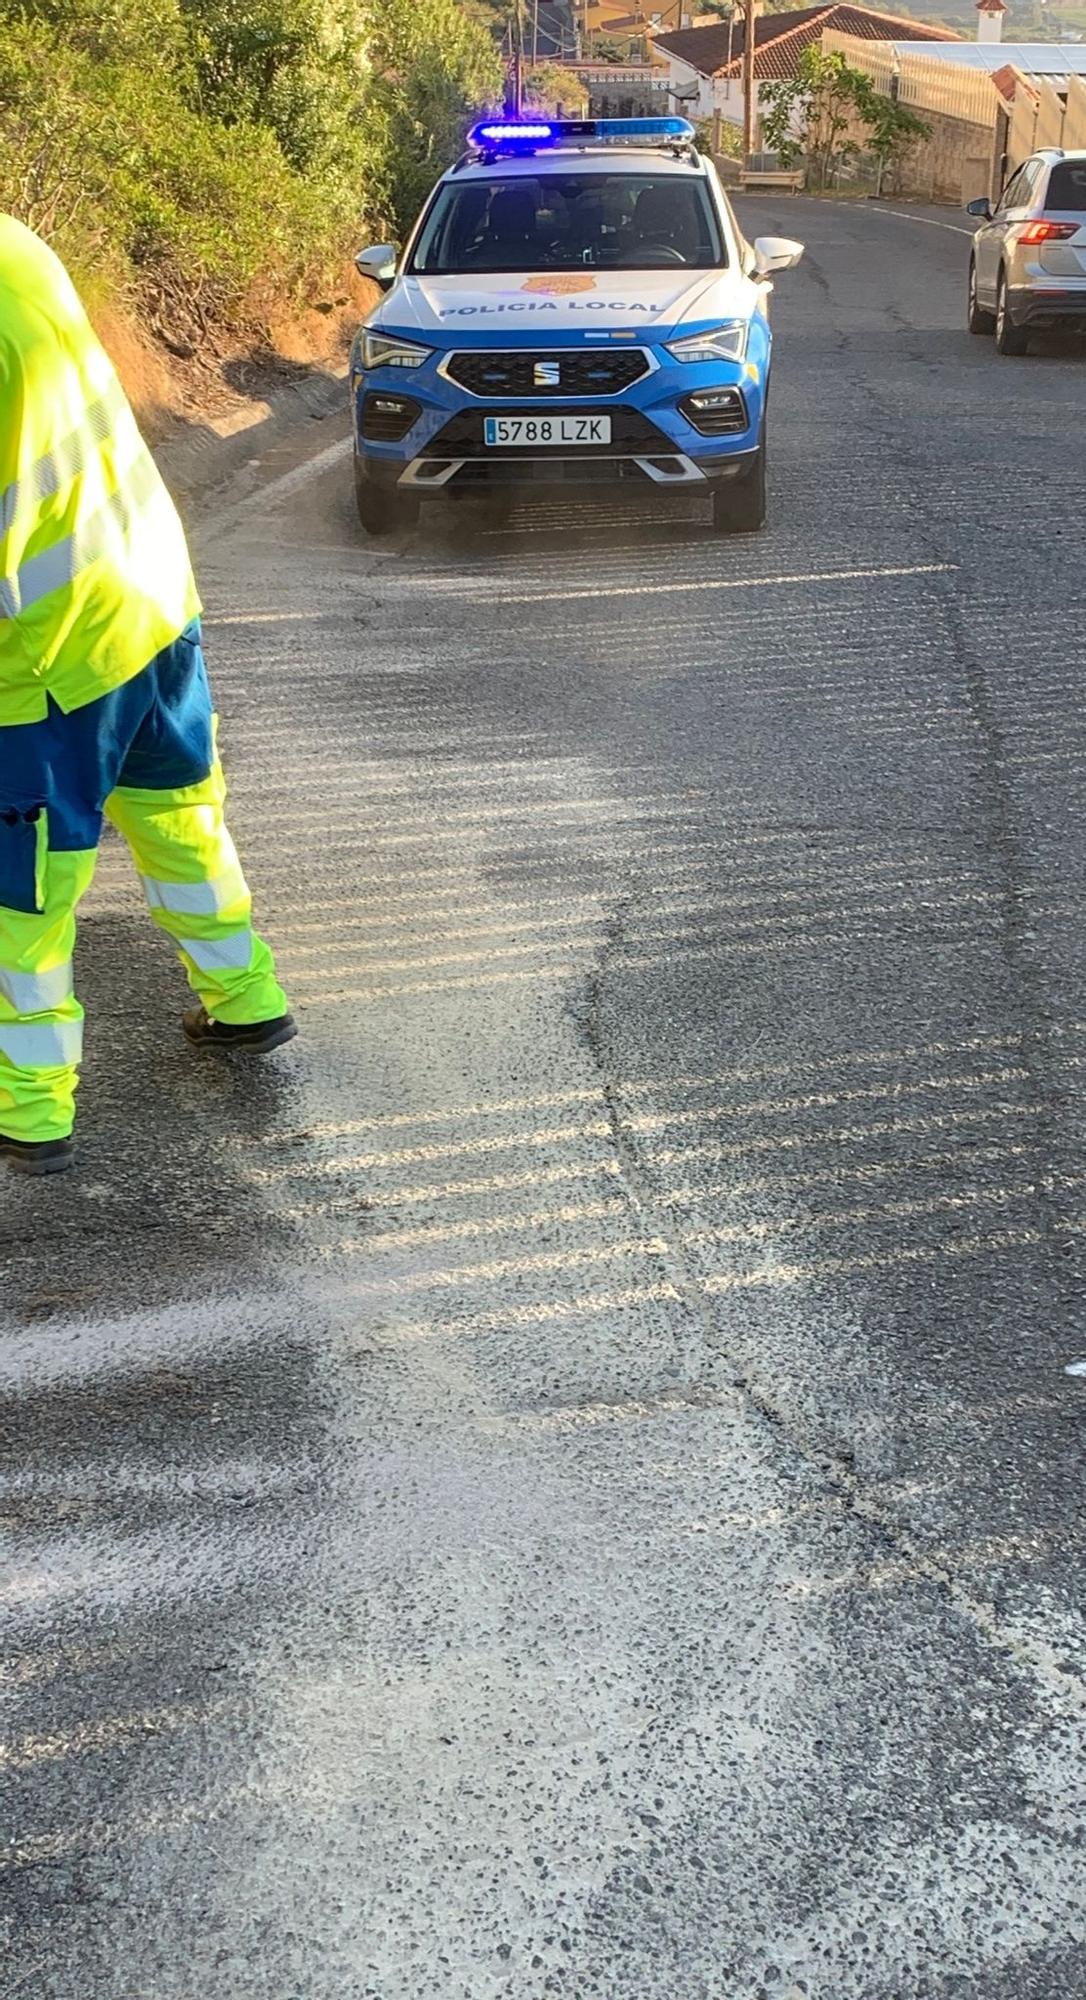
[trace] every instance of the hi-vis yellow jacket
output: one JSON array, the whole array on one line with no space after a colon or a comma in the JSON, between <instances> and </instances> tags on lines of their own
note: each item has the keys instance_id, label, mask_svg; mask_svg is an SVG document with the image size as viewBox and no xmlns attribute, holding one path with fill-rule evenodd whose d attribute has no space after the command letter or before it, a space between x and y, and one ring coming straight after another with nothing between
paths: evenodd
<instances>
[{"instance_id":1,"label":"hi-vis yellow jacket","mask_svg":"<svg viewBox=\"0 0 1086 2000\"><path fill-rule=\"evenodd\" d=\"M64 712L81 707L135 676L198 615L200 607L180 521L109 361L95 336L62 264L40 239L10 216L0 215L0 727L43 719L51 697Z\"/></svg>"}]
</instances>

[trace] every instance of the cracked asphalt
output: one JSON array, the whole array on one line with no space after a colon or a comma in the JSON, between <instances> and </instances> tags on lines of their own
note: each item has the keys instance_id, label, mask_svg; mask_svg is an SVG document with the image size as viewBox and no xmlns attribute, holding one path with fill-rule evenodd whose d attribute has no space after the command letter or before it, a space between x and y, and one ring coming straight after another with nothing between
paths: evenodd
<instances>
[{"instance_id":1,"label":"cracked asphalt","mask_svg":"<svg viewBox=\"0 0 1086 2000\"><path fill-rule=\"evenodd\" d=\"M445 519L397 543L363 546L353 523L343 420L330 419L192 511L237 837L303 1033L262 1067L197 1060L180 1042L181 979L111 844L83 920L78 970L89 1018L78 1171L57 1184L3 1183L0 1223L4 1387L6 2000L1086 2000L1086 1658L1083 1646L1083 1286L1086 1025L1082 503L1086 354L1066 348L1011 362L962 332L967 241L954 217L792 201L749 206L748 227L804 236L808 260L777 286L771 529L754 542L716 539L695 507L542 505Z\"/></svg>"}]
</instances>

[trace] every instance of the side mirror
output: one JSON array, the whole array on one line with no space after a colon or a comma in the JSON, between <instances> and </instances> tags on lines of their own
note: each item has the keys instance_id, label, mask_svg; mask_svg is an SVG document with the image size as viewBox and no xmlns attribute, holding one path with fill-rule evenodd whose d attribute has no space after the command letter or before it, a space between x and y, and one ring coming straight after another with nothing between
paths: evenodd
<instances>
[{"instance_id":1,"label":"side mirror","mask_svg":"<svg viewBox=\"0 0 1086 2000\"><path fill-rule=\"evenodd\" d=\"M754 265L753 276L756 283L774 273L792 268L803 258L804 245L790 239L771 237L761 237L754 241Z\"/></svg>"},{"instance_id":2,"label":"side mirror","mask_svg":"<svg viewBox=\"0 0 1086 2000\"><path fill-rule=\"evenodd\" d=\"M981 220L990 220L992 216L992 206L987 196L971 200L966 206L966 213Z\"/></svg>"},{"instance_id":3,"label":"side mirror","mask_svg":"<svg viewBox=\"0 0 1086 2000\"><path fill-rule=\"evenodd\" d=\"M399 246L386 244L363 249L355 257L355 265L361 275L377 283L382 290L388 290L395 280Z\"/></svg>"}]
</instances>

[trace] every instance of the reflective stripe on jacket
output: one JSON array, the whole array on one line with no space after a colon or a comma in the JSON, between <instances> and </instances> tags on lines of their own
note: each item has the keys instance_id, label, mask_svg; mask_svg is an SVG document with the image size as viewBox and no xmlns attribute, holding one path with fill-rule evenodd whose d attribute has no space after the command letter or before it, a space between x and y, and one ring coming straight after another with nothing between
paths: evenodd
<instances>
[{"instance_id":1,"label":"reflective stripe on jacket","mask_svg":"<svg viewBox=\"0 0 1086 2000\"><path fill-rule=\"evenodd\" d=\"M0 215L0 725L38 721L47 714L47 695L68 712L121 685L138 673L198 615L200 607L180 521L105 352L94 334L62 264L40 239L11 217Z\"/></svg>"}]
</instances>

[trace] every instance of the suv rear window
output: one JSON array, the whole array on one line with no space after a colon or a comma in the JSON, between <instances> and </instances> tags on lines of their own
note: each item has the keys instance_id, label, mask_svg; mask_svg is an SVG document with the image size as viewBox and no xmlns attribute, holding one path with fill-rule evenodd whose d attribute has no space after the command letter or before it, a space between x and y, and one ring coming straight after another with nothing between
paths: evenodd
<instances>
[{"instance_id":1,"label":"suv rear window","mask_svg":"<svg viewBox=\"0 0 1086 2000\"><path fill-rule=\"evenodd\" d=\"M1066 161L1055 165L1052 170L1044 205L1046 211L1086 214L1086 160L1074 162Z\"/></svg>"}]
</instances>

